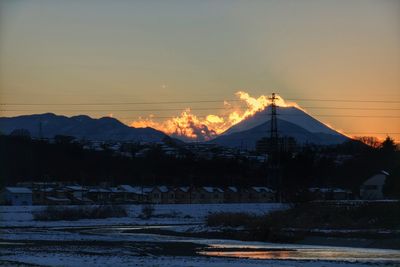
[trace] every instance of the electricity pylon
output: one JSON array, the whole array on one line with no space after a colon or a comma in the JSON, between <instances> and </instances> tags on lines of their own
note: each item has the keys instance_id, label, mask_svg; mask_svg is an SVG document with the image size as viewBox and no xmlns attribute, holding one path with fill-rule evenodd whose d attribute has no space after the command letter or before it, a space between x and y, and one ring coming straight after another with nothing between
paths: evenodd
<instances>
[{"instance_id":1,"label":"electricity pylon","mask_svg":"<svg viewBox=\"0 0 400 267\"><path fill-rule=\"evenodd\" d=\"M280 163L279 165L280 149L278 131L277 118L276 105L275 101L278 99L274 93L272 93L272 96L268 98L271 102L271 113L270 124L271 122L270 131L270 138L269 142L270 144L268 158L268 176L271 183L276 188L278 201L281 202L282 200L282 183L280 175Z\"/></svg>"}]
</instances>

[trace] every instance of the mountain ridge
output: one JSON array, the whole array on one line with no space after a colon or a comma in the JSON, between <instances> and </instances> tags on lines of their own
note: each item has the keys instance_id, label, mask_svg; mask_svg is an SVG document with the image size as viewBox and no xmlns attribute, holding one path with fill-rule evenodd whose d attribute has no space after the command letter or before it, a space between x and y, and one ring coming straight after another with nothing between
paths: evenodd
<instances>
[{"instance_id":1,"label":"mountain ridge","mask_svg":"<svg viewBox=\"0 0 400 267\"><path fill-rule=\"evenodd\" d=\"M293 137L299 144L310 143L321 145L339 144L349 139L347 137L314 118L303 110L295 107L283 107L277 106L277 110L278 132L280 136ZM232 147L241 147L244 145L252 149L256 147L256 142L263 137L267 137L270 129L271 109L271 105L262 110L234 125L209 142Z\"/></svg>"},{"instance_id":2,"label":"mountain ridge","mask_svg":"<svg viewBox=\"0 0 400 267\"><path fill-rule=\"evenodd\" d=\"M311 143L318 145L328 145L341 143L347 140L347 137L340 135L335 135L323 133L313 133L293 123L278 118L277 120L279 136L292 137L300 144ZM210 143L236 148L254 149L258 140L269 136L269 131L271 124L270 120L267 122L244 131L230 133L222 135L210 141Z\"/></svg>"},{"instance_id":3,"label":"mountain ridge","mask_svg":"<svg viewBox=\"0 0 400 267\"><path fill-rule=\"evenodd\" d=\"M68 135L80 138L95 140L138 141L155 142L160 141L167 136L165 133L149 127L143 128L135 128L126 125L114 118L108 117L103 117L98 119L92 118L86 115L80 115L68 117L63 115L57 115L53 113L45 113L41 114L24 115L13 117L0 117L0 131L6 134L10 134L13 130L20 129L27 129L33 137L38 137L41 135L47 138L52 138L56 135Z\"/></svg>"},{"instance_id":4,"label":"mountain ridge","mask_svg":"<svg viewBox=\"0 0 400 267\"><path fill-rule=\"evenodd\" d=\"M340 135L341 134L329 127L325 124L312 117L312 116L300 109L295 107L283 107L277 106L277 118L282 119L288 122L298 125L307 130L311 132L318 133L336 134ZM271 106L267 106L266 108L262 110L234 125L221 134L224 135L236 132L247 130L257 126L270 120Z\"/></svg>"}]
</instances>

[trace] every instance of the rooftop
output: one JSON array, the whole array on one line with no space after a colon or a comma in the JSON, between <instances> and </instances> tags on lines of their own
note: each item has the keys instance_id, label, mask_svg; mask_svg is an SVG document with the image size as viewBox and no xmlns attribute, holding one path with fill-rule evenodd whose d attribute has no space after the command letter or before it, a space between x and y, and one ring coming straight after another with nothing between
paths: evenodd
<instances>
[{"instance_id":1,"label":"rooftop","mask_svg":"<svg viewBox=\"0 0 400 267\"><path fill-rule=\"evenodd\" d=\"M31 194L32 192L32 190L28 188L24 187L6 187L5 189L10 192L12 193L25 194Z\"/></svg>"}]
</instances>

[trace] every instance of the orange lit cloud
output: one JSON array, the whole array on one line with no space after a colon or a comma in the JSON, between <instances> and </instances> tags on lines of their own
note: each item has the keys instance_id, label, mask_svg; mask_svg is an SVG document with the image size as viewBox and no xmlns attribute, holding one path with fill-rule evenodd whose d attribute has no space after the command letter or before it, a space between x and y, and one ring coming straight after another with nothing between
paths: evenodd
<instances>
[{"instance_id":1,"label":"orange lit cloud","mask_svg":"<svg viewBox=\"0 0 400 267\"><path fill-rule=\"evenodd\" d=\"M140 118L137 120L130 123L130 126L137 127L151 127L162 131L170 135L191 140L209 140L225 131L232 126L262 110L272 103L268 96L262 95L257 98L251 97L247 92L240 91L235 94L239 99L239 103L231 103L227 101L223 103L231 112L225 116L212 114L202 117L194 115L189 107L183 110L180 115L161 122L155 121L154 114L146 118ZM290 103L285 101L279 96L277 96L276 104L283 107L294 106L300 108L296 103Z\"/></svg>"}]
</instances>

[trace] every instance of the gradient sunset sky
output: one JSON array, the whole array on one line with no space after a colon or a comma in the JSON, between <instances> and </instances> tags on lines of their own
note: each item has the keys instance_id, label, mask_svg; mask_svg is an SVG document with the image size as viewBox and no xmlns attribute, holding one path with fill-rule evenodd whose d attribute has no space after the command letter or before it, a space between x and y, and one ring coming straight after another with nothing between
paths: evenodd
<instances>
[{"instance_id":1,"label":"gradient sunset sky","mask_svg":"<svg viewBox=\"0 0 400 267\"><path fill-rule=\"evenodd\" d=\"M0 0L0 92L1 116L51 112L68 115L87 114L93 117L112 115L127 124L152 114L159 120L180 114L179 109L193 108L193 113L200 116L223 113L223 100L235 99L235 91L244 91L255 97L278 92L283 98L298 99L381 100L385 102L332 102L296 100L312 115L335 128L358 135L373 135L384 137L388 133L400 141L400 0L296 1L130 1L40 0L36 1ZM58 105L76 103L107 103L176 101L187 102L196 100L221 100L221 103L188 103L133 105ZM53 105L8 105L37 103ZM340 107L356 109L336 109Z\"/></svg>"}]
</instances>

